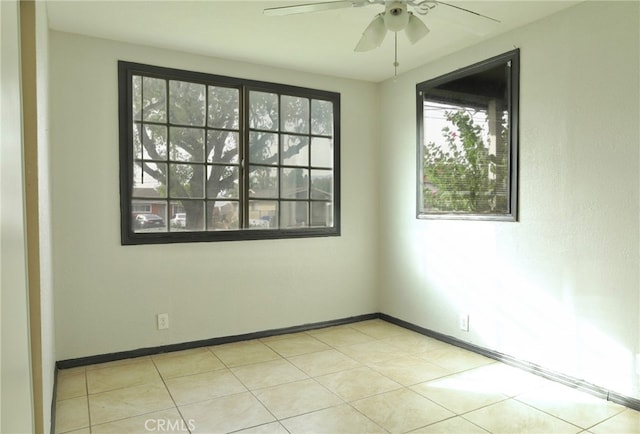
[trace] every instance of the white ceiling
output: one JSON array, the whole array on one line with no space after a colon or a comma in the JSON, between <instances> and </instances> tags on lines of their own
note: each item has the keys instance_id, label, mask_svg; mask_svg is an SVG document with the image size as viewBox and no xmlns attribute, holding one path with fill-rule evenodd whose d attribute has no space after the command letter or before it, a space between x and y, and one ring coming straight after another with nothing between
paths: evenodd
<instances>
[{"instance_id":1,"label":"white ceiling","mask_svg":"<svg viewBox=\"0 0 640 434\"><path fill-rule=\"evenodd\" d=\"M357 53L353 50L363 31L376 14L383 11L383 6L379 5L286 16L264 16L263 8L314 2L305 0L255 1L245 0L223 1L218 0L194 1L187 0L123 1L78 0L72 1L46 0L50 29L230 59L316 73L377 82L393 77L393 34L389 33L381 47L373 51ZM578 3L578 1L529 1L523 0L501 1L464 1L450 0L449 3L501 20L499 24L440 4L425 16L418 15L432 31L426 37L412 46L402 33L398 33L399 73L412 69L437 58L552 14Z\"/></svg>"}]
</instances>

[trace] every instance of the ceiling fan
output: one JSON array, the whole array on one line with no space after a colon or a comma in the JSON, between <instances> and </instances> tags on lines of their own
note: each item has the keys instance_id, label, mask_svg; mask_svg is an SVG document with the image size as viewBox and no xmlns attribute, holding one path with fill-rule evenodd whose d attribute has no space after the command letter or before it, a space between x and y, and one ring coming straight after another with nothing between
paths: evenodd
<instances>
[{"instance_id":1,"label":"ceiling fan","mask_svg":"<svg viewBox=\"0 0 640 434\"><path fill-rule=\"evenodd\" d=\"M345 1L331 1L270 8L264 9L264 14L269 16L288 15L323 11L337 9L375 5L385 5L385 11L376 15L372 21L364 31L360 40L354 50L360 52L372 50L381 45L388 31L394 32L397 40L397 32L404 30L409 43L414 44L429 33L427 26L413 14L427 15L434 7L441 5L474 15L497 23L501 21L477 12L437 0L347 0ZM409 11L410 7L414 12Z\"/></svg>"}]
</instances>

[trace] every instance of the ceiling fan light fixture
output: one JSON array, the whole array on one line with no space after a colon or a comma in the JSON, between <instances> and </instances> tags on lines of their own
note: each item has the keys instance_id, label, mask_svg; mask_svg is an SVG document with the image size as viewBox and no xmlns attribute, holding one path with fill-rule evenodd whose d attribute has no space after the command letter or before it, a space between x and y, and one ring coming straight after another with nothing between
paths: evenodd
<instances>
[{"instance_id":1,"label":"ceiling fan light fixture","mask_svg":"<svg viewBox=\"0 0 640 434\"><path fill-rule=\"evenodd\" d=\"M407 25L409 21L409 14L407 11L407 4L400 2L394 2L388 4L385 11L384 16L384 21L386 26L388 30L395 32L403 30Z\"/></svg>"},{"instance_id":2,"label":"ceiling fan light fixture","mask_svg":"<svg viewBox=\"0 0 640 434\"><path fill-rule=\"evenodd\" d=\"M359 52L369 51L378 47L381 45L386 35L387 29L383 15L384 14L378 14L365 30L354 51Z\"/></svg>"},{"instance_id":3,"label":"ceiling fan light fixture","mask_svg":"<svg viewBox=\"0 0 640 434\"><path fill-rule=\"evenodd\" d=\"M407 37L411 44L414 44L421 39L427 35L430 31L424 23L412 13L409 13L409 18L408 23L405 29L405 33Z\"/></svg>"}]
</instances>

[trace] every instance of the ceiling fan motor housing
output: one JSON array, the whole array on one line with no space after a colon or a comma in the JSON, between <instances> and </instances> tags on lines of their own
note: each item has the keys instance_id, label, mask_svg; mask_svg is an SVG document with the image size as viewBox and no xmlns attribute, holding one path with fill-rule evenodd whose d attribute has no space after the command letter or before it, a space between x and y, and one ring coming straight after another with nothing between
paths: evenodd
<instances>
[{"instance_id":1,"label":"ceiling fan motor housing","mask_svg":"<svg viewBox=\"0 0 640 434\"><path fill-rule=\"evenodd\" d=\"M409 21L409 15L407 11L407 4L403 2L394 2L387 4L384 16L384 21L386 26L388 30L395 32L403 30L407 25Z\"/></svg>"}]
</instances>

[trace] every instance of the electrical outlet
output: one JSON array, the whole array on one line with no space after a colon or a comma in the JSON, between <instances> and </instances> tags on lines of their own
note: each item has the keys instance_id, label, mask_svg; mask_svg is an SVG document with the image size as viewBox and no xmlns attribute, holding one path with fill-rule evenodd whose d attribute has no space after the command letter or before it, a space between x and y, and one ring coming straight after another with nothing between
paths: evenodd
<instances>
[{"instance_id":1,"label":"electrical outlet","mask_svg":"<svg viewBox=\"0 0 640 434\"><path fill-rule=\"evenodd\" d=\"M459 316L459 326L460 330L467 332L469 331L469 315L466 313L461 313Z\"/></svg>"},{"instance_id":2,"label":"electrical outlet","mask_svg":"<svg viewBox=\"0 0 640 434\"><path fill-rule=\"evenodd\" d=\"M157 326L158 330L168 329L169 327L169 317L167 313L157 314Z\"/></svg>"}]
</instances>

